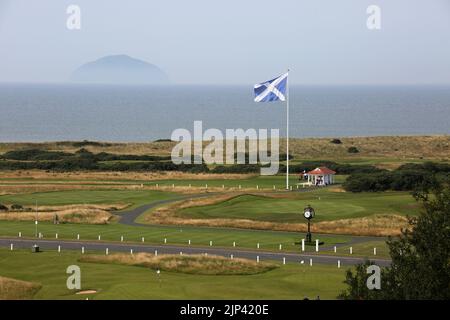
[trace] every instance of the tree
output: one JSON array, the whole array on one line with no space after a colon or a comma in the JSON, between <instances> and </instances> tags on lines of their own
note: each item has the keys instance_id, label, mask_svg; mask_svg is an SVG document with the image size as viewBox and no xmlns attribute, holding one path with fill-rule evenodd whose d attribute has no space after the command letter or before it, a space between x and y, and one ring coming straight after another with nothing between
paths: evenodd
<instances>
[{"instance_id":1,"label":"tree","mask_svg":"<svg viewBox=\"0 0 450 320\"><path fill-rule=\"evenodd\" d=\"M426 191L416 192L413 196L423 204L423 210L417 218L409 218L409 228L402 230L401 236L396 239L389 239L387 243L392 261L390 267L383 268L381 274L381 290L369 290L366 285L367 275L366 269L370 262L366 262L357 266L354 271L348 270L344 282L348 285L347 289L340 294L338 298L347 299L433 299L446 300L450 299L450 187L447 183L437 187L430 193Z\"/></svg>"}]
</instances>

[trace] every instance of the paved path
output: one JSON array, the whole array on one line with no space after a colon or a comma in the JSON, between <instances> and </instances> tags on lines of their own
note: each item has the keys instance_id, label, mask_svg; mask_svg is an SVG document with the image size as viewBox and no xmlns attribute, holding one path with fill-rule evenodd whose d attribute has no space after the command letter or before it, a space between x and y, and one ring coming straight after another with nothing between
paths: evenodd
<instances>
[{"instance_id":1,"label":"paved path","mask_svg":"<svg viewBox=\"0 0 450 320\"><path fill-rule=\"evenodd\" d=\"M10 248L11 243L15 249L30 249L35 244L39 245L42 250L57 250L58 246L61 246L61 250L81 250L83 246L86 253L90 251L105 251L108 247L109 253L118 252L129 252L132 248L134 253L142 252L155 253L155 249L160 254L180 254L180 252L187 254L205 254L218 255L228 257L244 258L256 260L259 255L260 261L269 260L282 262L284 257L287 262L302 263L309 264L312 258L312 263L337 265L339 259L342 268L343 267L363 262L364 258L344 256L324 255L309 253L305 253L269 252L261 250L247 250L207 247L184 246L168 245L154 245L136 244L96 241L80 241L58 240L28 239L12 238L0 238L0 246ZM382 259L370 259L379 266L386 266L390 264L390 260Z\"/></svg>"}]
</instances>

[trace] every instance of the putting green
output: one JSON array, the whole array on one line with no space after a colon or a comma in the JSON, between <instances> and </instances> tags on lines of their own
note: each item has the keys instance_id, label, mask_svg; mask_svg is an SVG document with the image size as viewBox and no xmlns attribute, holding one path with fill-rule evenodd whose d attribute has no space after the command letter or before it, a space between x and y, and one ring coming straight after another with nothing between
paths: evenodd
<instances>
[{"instance_id":1,"label":"putting green","mask_svg":"<svg viewBox=\"0 0 450 320\"><path fill-rule=\"evenodd\" d=\"M304 207L310 203L316 210L316 216L315 221L321 221L361 217L378 214L414 215L418 213L418 205L409 193L403 192L361 193L333 192L325 189L297 194L289 198L277 198L255 195L242 195L216 204L187 208L178 212L180 216L192 218L228 218L233 219L242 218L262 221L281 222L304 222L303 211Z\"/></svg>"}]
</instances>

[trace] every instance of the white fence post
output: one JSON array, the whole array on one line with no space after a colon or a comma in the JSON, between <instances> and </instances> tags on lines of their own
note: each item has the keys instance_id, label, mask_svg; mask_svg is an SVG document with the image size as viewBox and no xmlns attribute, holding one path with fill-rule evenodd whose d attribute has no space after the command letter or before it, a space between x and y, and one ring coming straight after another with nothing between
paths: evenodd
<instances>
[{"instance_id":1,"label":"white fence post","mask_svg":"<svg viewBox=\"0 0 450 320\"><path fill-rule=\"evenodd\" d=\"M58 253L62 252L61 251L61 247L62 246L58 245Z\"/></svg>"},{"instance_id":2,"label":"white fence post","mask_svg":"<svg viewBox=\"0 0 450 320\"><path fill-rule=\"evenodd\" d=\"M279 244L279 250L282 250L282 244Z\"/></svg>"},{"instance_id":3,"label":"white fence post","mask_svg":"<svg viewBox=\"0 0 450 320\"><path fill-rule=\"evenodd\" d=\"M373 252L374 256L375 255L377 254L377 250L376 247L374 247Z\"/></svg>"},{"instance_id":4,"label":"white fence post","mask_svg":"<svg viewBox=\"0 0 450 320\"><path fill-rule=\"evenodd\" d=\"M319 252L319 241L320 240L316 239L316 252Z\"/></svg>"},{"instance_id":5,"label":"white fence post","mask_svg":"<svg viewBox=\"0 0 450 320\"><path fill-rule=\"evenodd\" d=\"M133 249L130 249L130 254L133 255Z\"/></svg>"},{"instance_id":6,"label":"white fence post","mask_svg":"<svg viewBox=\"0 0 450 320\"><path fill-rule=\"evenodd\" d=\"M337 247L335 245L334 247L334 253L338 252L337 251Z\"/></svg>"},{"instance_id":7,"label":"white fence post","mask_svg":"<svg viewBox=\"0 0 450 320\"><path fill-rule=\"evenodd\" d=\"M157 256L158 255L158 251L156 250L155 249L154 255Z\"/></svg>"},{"instance_id":8,"label":"white fence post","mask_svg":"<svg viewBox=\"0 0 450 320\"><path fill-rule=\"evenodd\" d=\"M56 239L58 239L58 233L56 233L55 236Z\"/></svg>"},{"instance_id":9,"label":"white fence post","mask_svg":"<svg viewBox=\"0 0 450 320\"><path fill-rule=\"evenodd\" d=\"M236 247L236 242L233 242L233 247Z\"/></svg>"},{"instance_id":10,"label":"white fence post","mask_svg":"<svg viewBox=\"0 0 450 320\"><path fill-rule=\"evenodd\" d=\"M11 243L10 248L11 251L13 251L14 247L13 243Z\"/></svg>"},{"instance_id":11,"label":"white fence post","mask_svg":"<svg viewBox=\"0 0 450 320\"><path fill-rule=\"evenodd\" d=\"M20 239L22 237L22 233L20 231L18 235L19 237Z\"/></svg>"},{"instance_id":12,"label":"white fence post","mask_svg":"<svg viewBox=\"0 0 450 320\"><path fill-rule=\"evenodd\" d=\"M98 235L98 239L100 242L101 239L101 235Z\"/></svg>"},{"instance_id":13,"label":"white fence post","mask_svg":"<svg viewBox=\"0 0 450 320\"><path fill-rule=\"evenodd\" d=\"M121 236L120 241L123 242L124 238L125 237Z\"/></svg>"},{"instance_id":14,"label":"white fence post","mask_svg":"<svg viewBox=\"0 0 450 320\"><path fill-rule=\"evenodd\" d=\"M106 255L110 254L109 253L109 249L107 247L105 251Z\"/></svg>"},{"instance_id":15,"label":"white fence post","mask_svg":"<svg viewBox=\"0 0 450 320\"><path fill-rule=\"evenodd\" d=\"M286 259L287 258L283 257L283 265L287 264L286 263Z\"/></svg>"},{"instance_id":16,"label":"white fence post","mask_svg":"<svg viewBox=\"0 0 450 320\"><path fill-rule=\"evenodd\" d=\"M83 246L81 249L81 253L84 254L85 253L85 249Z\"/></svg>"},{"instance_id":17,"label":"white fence post","mask_svg":"<svg viewBox=\"0 0 450 320\"><path fill-rule=\"evenodd\" d=\"M352 254L353 254L353 249L351 246L349 249L349 253Z\"/></svg>"},{"instance_id":18,"label":"white fence post","mask_svg":"<svg viewBox=\"0 0 450 320\"><path fill-rule=\"evenodd\" d=\"M313 261L311 257L310 259L310 266L314 265L313 264Z\"/></svg>"},{"instance_id":19,"label":"white fence post","mask_svg":"<svg viewBox=\"0 0 450 320\"><path fill-rule=\"evenodd\" d=\"M80 236L81 235L77 234L77 240L81 239L80 238Z\"/></svg>"},{"instance_id":20,"label":"white fence post","mask_svg":"<svg viewBox=\"0 0 450 320\"><path fill-rule=\"evenodd\" d=\"M233 254L231 254L230 257L232 260L234 258Z\"/></svg>"},{"instance_id":21,"label":"white fence post","mask_svg":"<svg viewBox=\"0 0 450 320\"><path fill-rule=\"evenodd\" d=\"M167 238L164 238L164 244L167 244Z\"/></svg>"},{"instance_id":22,"label":"white fence post","mask_svg":"<svg viewBox=\"0 0 450 320\"><path fill-rule=\"evenodd\" d=\"M212 240L211 242L210 240L209 245L212 246L213 244Z\"/></svg>"},{"instance_id":23,"label":"white fence post","mask_svg":"<svg viewBox=\"0 0 450 320\"><path fill-rule=\"evenodd\" d=\"M256 258L257 263L259 263L260 259L258 255Z\"/></svg>"},{"instance_id":24,"label":"white fence post","mask_svg":"<svg viewBox=\"0 0 450 320\"><path fill-rule=\"evenodd\" d=\"M188 240L188 245L191 245L191 240Z\"/></svg>"},{"instance_id":25,"label":"white fence post","mask_svg":"<svg viewBox=\"0 0 450 320\"><path fill-rule=\"evenodd\" d=\"M304 253L305 249L305 239L302 239L301 244L302 250Z\"/></svg>"},{"instance_id":26,"label":"white fence post","mask_svg":"<svg viewBox=\"0 0 450 320\"><path fill-rule=\"evenodd\" d=\"M338 268L342 267L341 266L341 263L339 259L337 263Z\"/></svg>"},{"instance_id":27,"label":"white fence post","mask_svg":"<svg viewBox=\"0 0 450 320\"><path fill-rule=\"evenodd\" d=\"M260 245L261 244L257 243L257 249L261 248L260 247Z\"/></svg>"}]
</instances>

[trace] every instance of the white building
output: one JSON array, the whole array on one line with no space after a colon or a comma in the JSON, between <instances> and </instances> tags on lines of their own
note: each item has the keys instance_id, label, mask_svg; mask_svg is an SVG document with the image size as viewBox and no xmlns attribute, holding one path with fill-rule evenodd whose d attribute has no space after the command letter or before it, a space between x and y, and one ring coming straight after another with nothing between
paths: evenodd
<instances>
[{"instance_id":1,"label":"white building","mask_svg":"<svg viewBox=\"0 0 450 320\"><path fill-rule=\"evenodd\" d=\"M333 184L335 180L334 181L334 176L336 172L326 167L319 167L307 173L308 183L315 186L323 186L331 184Z\"/></svg>"}]
</instances>

